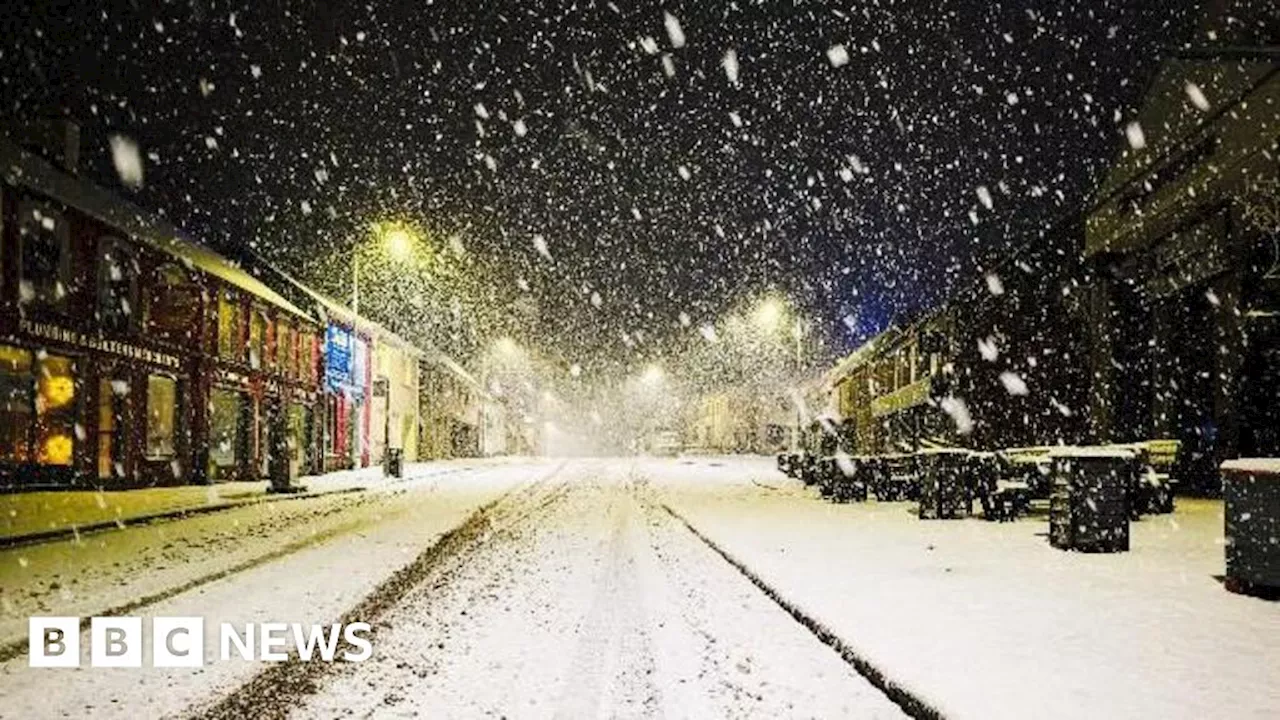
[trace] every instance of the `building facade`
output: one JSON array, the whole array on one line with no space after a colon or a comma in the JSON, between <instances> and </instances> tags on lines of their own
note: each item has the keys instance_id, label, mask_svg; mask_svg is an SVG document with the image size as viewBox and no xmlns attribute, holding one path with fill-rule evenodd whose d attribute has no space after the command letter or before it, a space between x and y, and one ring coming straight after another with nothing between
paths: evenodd
<instances>
[{"instance_id":1,"label":"building facade","mask_svg":"<svg viewBox=\"0 0 1280 720\"><path fill-rule=\"evenodd\" d=\"M275 464L295 475L308 470L316 459L315 409L318 399L319 321L217 255L181 237L175 228L74 175L75 166L59 167L40 154L0 140L4 180L0 195L0 485L7 487L134 487L267 477Z\"/></svg>"},{"instance_id":2,"label":"building facade","mask_svg":"<svg viewBox=\"0 0 1280 720\"><path fill-rule=\"evenodd\" d=\"M1280 227L1274 221L1280 211L1280 66L1263 45L1275 46L1275 35L1256 48L1257 38L1244 38L1227 50L1187 51L1164 62L1135 121L1144 131L1144 145L1127 149L1119 155L1088 219L1085 253L1097 276L1091 295L1092 367L1095 383L1091 414L1098 439L1114 441L1166 436L1182 441L1183 476L1191 486L1213 493L1217 484L1217 466L1224 458L1280 454ZM1264 31L1267 25L1239 21L1236 27ZM1223 25L1224 41L1233 30Z\"/></svg>"}]
</instances>

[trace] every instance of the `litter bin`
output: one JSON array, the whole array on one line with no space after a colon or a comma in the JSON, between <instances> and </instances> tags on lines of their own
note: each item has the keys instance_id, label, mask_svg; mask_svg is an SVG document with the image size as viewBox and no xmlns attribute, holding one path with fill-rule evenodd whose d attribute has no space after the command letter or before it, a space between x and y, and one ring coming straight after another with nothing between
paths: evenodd
<instances>
[{"instance_id":1,"label":"litter bin","mask_svg":"<svg viewBox=\"0 0 1280 720\"><path fill-rule=\"evenodd\" d=\"M1062 447L1049 452L1053 485L1050 494L1050 543L1055 548L1085 552L1124 552L1129 550L1129 497L1137 470L1137 462L1133 452L1125 449L1090 447Z\"/></svg>"},{"instance_id":2,"label":"litter bin","mask_svg":"<svg viewBox=\"0 0 1280 720\"><path fill-rule=\"evenodd\" d=\"M390 477L403 478L403 449L399 448L389 448L386 453L384 463L384 474Z\"/></svg>"},{"instance_id":3,"label":"litter bin","mask_svg":"<svg viewBox=\"0 0 1280 720\"><path fill-rule=\"evenodd\" d=\"M1225 461L1220 467L1223 483L1225 536L1226 586L1231 591L1271 598L1280 598L1280 458L1254 458Z\"/></svg>"},{"instance_id":4,"label":"litter bin","mask_svg":"<svg viewBox=\"0 0 1280 720\"><path fill-rule=\"evenodd\" d=\"M955 519L967 516L970 510L970 495L966 482L966 471L970 455L969 451L955 448L930 448L919 451L916 455L917 470L920 484L920 493L918 515L919 519Z\"/></svg>"}]
</instances>

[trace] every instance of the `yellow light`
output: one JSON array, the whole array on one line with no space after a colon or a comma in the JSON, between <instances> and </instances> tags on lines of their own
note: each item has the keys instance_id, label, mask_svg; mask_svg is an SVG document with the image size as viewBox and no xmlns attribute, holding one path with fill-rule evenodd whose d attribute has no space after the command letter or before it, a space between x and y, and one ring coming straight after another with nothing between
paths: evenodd
<instances>
[{"instance_id":1,"label":"yellow light","mask_svg":"<svg viewBox=\"0 0 1280 720\"><path fill-rule=\"evenodd\" d=\"M64 466L71 464L74 444L70 435L58 434L47 437L40 451L39 463L43 464Z\"/></svg>"},{"instance_id":2,"label":"yellow light","mask_svg":"<svg viewBox=\"0 0 1280 720\"><path fill-rule=\"evenodd\" d=\"M663 369L659 366L655 364L647 367L642 377L643 381L647 383L652 384L662 381L665 375Z\"/></svg>"},{"instance_id":3,"label":"yellow light","mask_svg":"<svg viewBox=\"0 0 1280 720\"><path fill-rule=\"evenodd\" d=\"M407 231L401 228L394 228L387 233L384 240L388 253L393 257L400 260L404 260L410 256L412 251L413 240L411 234Z\"/></svg>"},{"instance_id":4,"label":"yellow light","mask_svg":"<svg viewBox=\"0 0 1280 720\"><path fill-rule=\"evenodd\" d=\"M519 348L513 339L504 336L498 339L495 343L495 350L499 355L507 357L513 357L518 354Z\"/></svg>"},{"instance_id":5,"label":"yellow light","mask_svg":"<svg viewBox=\"0 0 1280 720\"><path fill-rule=\"evenodd\" d=\"M768 298L763 301L756 311L755 319L757 323L762 329L773 330L778 327L782 318L784 309L781 302L775 298Z\"/></svg>"},{"instance_id":6,"label":"yellow light","mask_svg":"<svg viewBox=\"0 0 1280 720\"><path fill-rule=\"evenodd\" d=\"M53 376L51 377L42 377L39 382L39 399L44 410L51 410L64 407L74 400L75 394L74 380L68 376Z\"/></svg>"}]
</instances>

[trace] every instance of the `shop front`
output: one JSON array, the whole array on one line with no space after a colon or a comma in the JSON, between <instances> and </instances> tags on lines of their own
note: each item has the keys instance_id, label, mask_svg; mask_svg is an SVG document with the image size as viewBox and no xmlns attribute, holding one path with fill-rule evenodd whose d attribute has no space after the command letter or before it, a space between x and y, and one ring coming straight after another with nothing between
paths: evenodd
<instances>
[{"instance_id":1,"label":"shop front","mask_svg":"<svg viewBox=\"0 0 1280 720\"><path fill-rule=\"evenodd\" d=\"M109 489L188 483L192 465L189 458L190 428L183 401L191 383L180 357L134 343L110 340L55 324L22 320L11 331L0 333L0 486L8 488L43 488L98 487Z\"/></svg>"}]
</instances>

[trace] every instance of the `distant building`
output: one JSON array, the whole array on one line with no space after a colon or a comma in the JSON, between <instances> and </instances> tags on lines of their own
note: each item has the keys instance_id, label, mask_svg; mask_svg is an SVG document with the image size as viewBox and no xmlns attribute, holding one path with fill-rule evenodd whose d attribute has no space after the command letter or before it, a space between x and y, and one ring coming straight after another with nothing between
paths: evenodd
<instances>
[{"instance_id":1,"label":"distant building","mask_svg":"<svg viewBox=\"0 0 1280 720\"><path fill-rule=\"evenodd\" d=\"M1210 490L1216 483L1218 462L1239 455L1280 455L1280 228L1273 221L1279 211L1280 68L1277 64L1278 18L1272 5L1219 2L1197 37L1213 45L1177 53L1164 62L1128 132L1130 144L1117 158L1088 219L1085 254L1096 275L1090 302L1094 395L1091 412L1098 439L1120 441L1152 437L1173 437L1183 441L1184 477ZM1259 219L1268 205L1273 219L1271 226Z\"/></svg>"}]
</instances>

